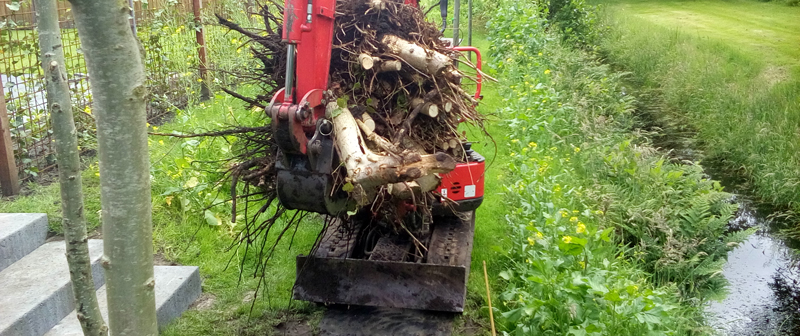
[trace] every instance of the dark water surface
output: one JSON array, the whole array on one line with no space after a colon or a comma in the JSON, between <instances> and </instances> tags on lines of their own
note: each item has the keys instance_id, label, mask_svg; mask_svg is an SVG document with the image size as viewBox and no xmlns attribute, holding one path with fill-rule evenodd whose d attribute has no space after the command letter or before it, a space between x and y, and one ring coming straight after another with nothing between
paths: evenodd
<instances>
[{"instance_id":1,"label":"dark water surface","mask_svg":"<svg viewBox=\"0 0 800 336\"><path fill-rule=\"evenodd\" d=\"M756 227L760 230L728 254L728 260L723 269L723 274L729 282L727 297L720 301L711 301L706 307L709 323L719 334L732 336L767 335L800 335L800 274L792 259L793 251L771 233L770 223L749 207L747 203L743 203L737 216L730 225L737 228Z\"/></svg>"}]
</instances>

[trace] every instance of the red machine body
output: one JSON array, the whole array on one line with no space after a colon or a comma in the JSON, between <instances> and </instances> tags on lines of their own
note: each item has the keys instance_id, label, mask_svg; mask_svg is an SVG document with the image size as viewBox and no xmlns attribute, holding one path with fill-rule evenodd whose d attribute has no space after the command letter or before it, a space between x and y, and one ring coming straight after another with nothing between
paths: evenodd
<instances>
[{"instance_id":1,"label":"red machine body","mask_svg":"<svg viewBox=\"0 0 800 336\"><path fill-rule=\"evenodd\" d=\"M485 161L478 162L470 162L458 164L454 170L449 173L442 176L442 180L440 185L437 189L441 196L455 202L471 199L475 199L483 197L484 191L484 181Z\"/></svg>"},{"instance_id":2,"label":"red machine body","mask_svg":"<svg viewBox=\"0 0 800 336\"><path fill-rule=\"evenodd\" d=\"M424 256L418 260L411 260L411 240L403 234L366 225L376 218L370 211L361 211L345 219L337 218L324 229L318 247L308 256L298 255L296 278L292 296L297 299L328 304L356 305L457 312L462 312L466 302L466 282L469 272L475 221L474 211L483 201L485 160L465 143L466 162L457 164L454 170L441 176L441 183L436 190L442 197L431 205L432 223L426 223L418 213L411 213L402 220L409 224L419 225L422 239L427 242ZM336 0L285 0L283 41L288 43L286 85L273 98L267 111L272 118L273 135L278 146L276 189L281 204L288 209L297 209L333 215L346 211L350 195L337 187L332 172L338 166L332 132L332 122L325 118L324 94L328 87ZM480 53L475 47L454 47L458 51L475 52L480 70ZM482 75L478 70L475 100L480 99ZM417 210L413 203L402 199L397 206ZM404 4L418 8L418 0L403 0Z\"/></svg>"}]
</instances>

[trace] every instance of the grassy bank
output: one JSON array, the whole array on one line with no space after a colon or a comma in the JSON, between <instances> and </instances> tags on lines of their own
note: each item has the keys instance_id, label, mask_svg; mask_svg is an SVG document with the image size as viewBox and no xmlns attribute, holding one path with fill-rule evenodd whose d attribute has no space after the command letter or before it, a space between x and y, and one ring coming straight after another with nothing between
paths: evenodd
<instances>
[{"instance_id":1,"label":"grassy bank","mask_svg":"<svg viewBox=\"0 0 800 336\"><path fill-rule=\"evenodd\" d=\"M609 28L600 40L600 48L609 61L630 72L632 84L646 94L653 96L660 112L655 118L662 124L681 125L697 139L706 161L746 180L745 191L767 202L788 209L795 214L800 210L800 194L796 193L800 178L800 154L797 137L800 127L800 52L797 46L800 41L800 8L752 1L611 1L606 4L604 19Z\"/></svg>"},{"instance_id":2,"label":"grassy bank","mask_svg":"<svg viewBox=\"0 0 800 336\"><path fill-rule=\"evenodd\" d=\"M699 164L672 162L645 137L633 131L637 121L633 113L636 102L623 88L623 76L572 44L588 41L587 36L564 36L557 32L593 32L590 27L573 27L591 23L591 10L576 0L565 8L590 15L571 22L546 22L544 9L534 4L501 2L489 23L492 62L506 102L501 114L509 130L503 140L511 149L505 186L507 222L512 231L513 249L506 251L507 269L498 275L506 287L500 295L501 326L511 334L540 335L601 335L702 334L708 332L702 317L702 301L719 294L726 281L719 275L726 253L749 233L726 234L726 224L736 209L718 182L708 179ZM557 24L561 29L548 29Z\"/></svg>"},{"instance_id":3,"label":"grassy bank","mask_svg":"<svg viewBox=\"0 0 800 336\"><path fill-rule=\"evenodd\" d=\"M633 131L635 101L623 91L621 75L597 61L594 57L562 41L586 41L562 38L548 23L537 4L500 1L493 8L486 39L476 39L484 53L485 69L501 81L486 86L480 110L489 115L488 130L496 142L475 130L469 130L476 149L489 159L484 203L478 211L466 315L457 325L456 334L487 334L487 325L481 262L487 260L499 329L513 335L659 335L698 334L706 331L700 311L704 300L717 292L725 282L718 273L727 251L746 234L726 235L724 226L736 208L717 182L707 179L699 165L672 162L651 146L649 139ZM211 162L232 152L232 144L222 139L186 139L150 137L153 184L153 205L156 247L165 260L200 266L204 295L199 304L168 328L166 335L300 334L313 331L321 311L313 305L289 300L294 273L294 256L307 252L321 228L320 218L310 217L299 227L292 245L283 240L264 275L267 284L261 297L253 298L257 280L253 278L253 260L230 248L244 221L231 222L226 186L214 184L224 166ZM194 133L233 124L263 124L263 111L243 109L239 101L219 95L211 101L178 112L173 120L154 131ZM59 231L58 185L34 188L31 195L0 204L0 212L49 212L52 231ZM96 228L98 204L97 167L91 163L84 173L89 219ZM220 202L219 206L207 209L207 205ZM562 32L572 29L565 23Z\"/></svg>"}]
</instances>

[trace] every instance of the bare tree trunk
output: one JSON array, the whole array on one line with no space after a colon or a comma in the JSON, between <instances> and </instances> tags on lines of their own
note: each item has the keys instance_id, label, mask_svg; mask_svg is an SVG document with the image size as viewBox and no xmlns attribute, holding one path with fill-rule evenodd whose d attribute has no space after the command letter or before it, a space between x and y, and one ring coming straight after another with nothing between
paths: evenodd
<instances>
[{"instance_id":1,"label":"bare tree trunk","mask_svg":"<svg viewBox=\"0 0 800 336\"><path fill-rule=\"evenodd\" d=\"M128 22L129 10L126 0L70 0L75 20L89 72L96 116L100 175L104 254L103 262L106 277L110 335L158 335L154 292L151 199L145 104L144 72L140 50Z\"/></svg>"},{"instance_id":2,"label":"bare tree trunk","mask_svg":"<svg viewBox=\"0 0 800 336\"><path fill-rule=\"evenodd\" d=\"M62 221L66 243L66 253L77 310L77 315L82 327L84 335L91 336L108 335L108 329L104 322L98 305L92 273L87 240L86 220L84 214L81 172L78 145L71 104L58 17L56 0L35 0L41 55L41 62L45 78L47 99L55 140L63 215Z\"/></svg>"}]
</instances>

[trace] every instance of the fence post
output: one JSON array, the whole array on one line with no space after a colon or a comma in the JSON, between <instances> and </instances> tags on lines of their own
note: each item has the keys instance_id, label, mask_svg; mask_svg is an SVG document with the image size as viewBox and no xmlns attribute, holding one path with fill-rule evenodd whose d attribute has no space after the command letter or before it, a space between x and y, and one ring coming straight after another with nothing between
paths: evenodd
<instances>
[{"instance_id":1,"label":"fence post","mask_svg":"<svg viewBox=\"0 0 800 336\"><path fill-rule=\"evenodd\" d=\"M4 196L9 196L18 194L20 190L18 171L14 157L13 148L13 144L11 138L10 127L3 88L4 83L0 82L0 187Z\"/></svg>"},{"instance_id":2,"label":"fence post","mask_svg":"<svg viewBox=\"0 0 800 336\"><path fill-rule=\"evenodd\" d=\"M128 4L130 9L130 18L129 20L131 29L134 35L138 40L137 31L137 25L135 12L135 6L133 0L128 0Z\"/></svg>"},{"instance_id":3,"label":"fence post","mask_svg":"<svg viewBox=\"0 0 800 336\"><path fill-rule=\"evenodd\" d=\"M193 0L192 3L194 15L194 20L196 28L195 30L196 34L196 41L198 45L199 69L201 83L200 94L202 102L210 98L210 90L208 85L207 66L207 59L204 32L201 19L202 0Z\"/></svg>"}]
</instances>

